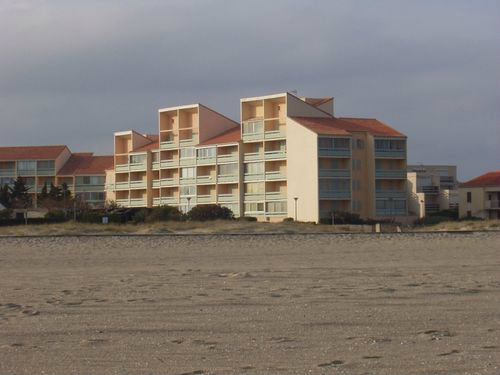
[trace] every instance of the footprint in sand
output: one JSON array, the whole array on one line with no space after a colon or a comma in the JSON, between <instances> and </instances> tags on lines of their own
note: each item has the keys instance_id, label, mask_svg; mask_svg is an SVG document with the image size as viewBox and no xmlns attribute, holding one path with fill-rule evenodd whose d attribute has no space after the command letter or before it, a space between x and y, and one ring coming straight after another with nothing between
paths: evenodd
<instances>
[{"instance_id":1,"label":"footprint in sand","mask_svg":"<svg viewBox=\"0 0 500 375\"><path fill-rule=\"evenodd\" d=\"M198 375L205 374L205 371L203 370L194 370L194 371L182 373L179 375Z\"/></svg>"},{"instance_id":2,"label":"footprint in sand","mask_svg":"<svg viewBox=\"0 0 500 375\"><path fill-rule=\"evenodd\" d=\"M461 352L457 350L452 350L452 351L444 353L438 354L438 356L446 356L454 354L457 354Z\"/></svg>"},{"instance_id":3,"label":"footprint in sand","mask_svg":"<svg viewBox=\"0 0 500 375\"><path fill-rule=\"evenodd\" d=\"M341 360L333 360L333 361L325 363L319 364L318 363L318 367L323 367L321 368L330 367L337 367L345 363Z\"/></svg>"},{"instance_id":4,"label":"footprint in sand","mask_svg":"<svg viewBox=\"0 0 500 375\"><path fill-rule=\"evenodd\" d=\"M364 356L361 358L366 359L379 359L383 357L379 356Z\"/></svg>"}]
</instances>

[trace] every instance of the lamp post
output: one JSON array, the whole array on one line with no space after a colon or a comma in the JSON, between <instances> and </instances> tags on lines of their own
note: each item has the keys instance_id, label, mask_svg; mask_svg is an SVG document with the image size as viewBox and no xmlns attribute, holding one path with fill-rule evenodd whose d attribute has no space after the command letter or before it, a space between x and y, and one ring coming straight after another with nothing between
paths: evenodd
<instances>
[{"instance_id":1,"label":"lamp post","mask_svg":"<svg viewBox=\"0 0 500 375\"><path fill-rule=\"evenodd\" d=\"M188 213L190 209L190 203L191 197L187 197L186 200L187 198L187 212L185 213Z\"/></svg>"},{"instance_id":2,"label":"lamp post","mask_svg":"<svg viewBox=\"0 0 500 375\"><path fill-rule=\"evenodd\" d=\"M298 197L294 197L295 211L295 216L294 220L297 221L297 207Z\"/></svg>"}]
</instances>

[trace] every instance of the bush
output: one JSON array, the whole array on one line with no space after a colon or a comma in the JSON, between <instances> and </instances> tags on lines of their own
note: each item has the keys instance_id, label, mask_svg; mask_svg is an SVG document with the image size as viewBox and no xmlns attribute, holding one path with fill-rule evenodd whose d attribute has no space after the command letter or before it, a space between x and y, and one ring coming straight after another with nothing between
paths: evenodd
<instances>
[{"instance_id":1,"label":"bush","mask_svg":"<svg viewBox=\"0 0 500 375\"><path fill-rule=\"evenodd\" d=\"M256 217L248 216L243 216L239 217L239 220L243 221L252 222L256 222L257 220L257 218Z\"/></svg>"},{"instance_id":2,"label":"bush","mask_svg":"<svg viewBox=\"0 0 500 375\"><path fill-rule=\"evenodd\" d=\"M150 209L146 208L142 208L133 214L132 220L135 224L144 223L145 223L150 213Z\"/></svg>"},{"instance_id":3,"label":"bush","mask_svg":"<svg viewBox=\"0 0 500 375\"><path fill-rule=\"evenodd\" d=\"M108 223L123 223L122 215L118 213L110 212L106 212L102 210L90 210L88 211L84 211L79 214L76 220L87 223L102 223L102 217L108 217Z\"/></svg>"},{"instance_id":4,"label":"bush","mask_svg":"<svg viewBox=\"0 0 500 375\"><path fill-rule=\"evenodd\" d=\"M203 221L220 219L225 220L232 220L234 217L233 212L229 208L214 204L209 205L198 205L192 208L187 215L189 220L198 221Z\"/></svg>"},{"instance_id":5,"label":"bush","mask_svg":"<svg viewBox=\"0 0 500 375\"><path fill-rule=\"evenodd\" d=\"M431 217L435 217L446 218L449 220L458 220L459 216L458 209L449 209L447 210L443 210L427 215L427 216Z\"/></svg>"},{"instance_id":6,"label":"bush","mask_svg":"<svg viewBox=\"0 0 500 375\"><path fill-rule=\"evenodd\" d=\"M7 209L2 209L4 210L0 210L0 220L10 220L11 218L11 214L12 214L11 210Z\"/></svg>"},{"instance_id":7,"label":"bush","mask_svg":"<svg viewBox=\"0 0 500 375\"><path fill-rule=\"evenodd\" d=\"M180 221L183 217L183 213L176 207L165 205L166 206L154 207L150 212L147 221L151 222L160 221Z\"/></svg>"},{"instance_id":8,"label":"bush","mask_svg":"<svg viewBox=\"0 0 500 375\"><path fill-rule=\"evenodd\" d=\"M286 223L290 222L294 222L294 218L288 217L282 220L284 221L282 222Z\"/></svg>"},{"instance_id":9,"label":"bush","mask_svg":"<svg viewBox=\"0 0 500 375\"><path fill-rule=\"evenodd\" d=\"M45 218L51 222L62 222L66 220L67 218L65 211L64 211L60 209L51 209L53 210L49 210L45 215Z\"/></svg>"}]
</instances>

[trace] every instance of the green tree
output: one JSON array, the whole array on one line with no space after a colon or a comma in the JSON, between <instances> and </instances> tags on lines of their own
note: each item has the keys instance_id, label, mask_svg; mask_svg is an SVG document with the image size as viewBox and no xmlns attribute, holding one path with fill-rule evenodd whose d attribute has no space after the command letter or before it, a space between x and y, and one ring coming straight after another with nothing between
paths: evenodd
<instances>
[{"instance_id":1,"label":"green tree","mask_svg":"<svg viewBox=\"0 0 500 375\"><path fill-rule=\"evenodd\" d=\"M49 193L48 192L49 197L55 201L57 201L61 200L62 196L62 189L52 183L51 182Z\"/></svg>"},{"instance_id":2,"label":"green tree","mask_svg":"<svg viewBox=\"0 0 500 375\"><path fill-rule=\"evenodd\" d=\"M24 179L19 176L14 182L13 186L9 187L11 196L12 202L11 206L15 208L28 208L31 203L31 199L28 193L28 189L25 184Z\"/></svg>"},{"instance_id":3,"label":"green tree","mask_svg":"<svg viewBox=\"0 0 500 375\"><path fill-rule=\"evenodd\" d=\"M38 194L38 200L41 201L45 200L48 196L48 189L47 184L45 181L44 185L41 190L40 194Z\"/></svg>"},{"instance_id":4,"label":"green tree","mask_svg":"<svg viewBox=\"0 0 500 375\"><path fill-rule=\"evenodd\" d=\"M7 184L3 184L5 185L0 186L0 205L1 203L4 207L8 208L12 205L11 204L12 199L10 190L8 185Z\"/></svg>"}]
</instances>

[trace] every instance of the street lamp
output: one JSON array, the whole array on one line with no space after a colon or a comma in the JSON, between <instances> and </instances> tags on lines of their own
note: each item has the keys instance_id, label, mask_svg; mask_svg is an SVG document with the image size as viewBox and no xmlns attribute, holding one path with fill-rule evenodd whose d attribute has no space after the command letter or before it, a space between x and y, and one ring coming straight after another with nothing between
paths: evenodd
<instances>
[{"instance_id":1,"label":"street lamp","mask_svg":"<svg viewBox=\"0 0 500 375\"><path fill-rule=\"evenodd\" d=\"M297 221L297 207L298 197L294 197L295 205L295 221Z\"/></svg>"},{"instance_id":2,"label":"street lamp","mask_svg":"<svg viewBox=\"0 0 500 375\"><path fill-rule=\"evenodd\" d=\"M191 197L187 197L186 200L187 198L187 213L189 212L190 208L190 203Z\"/></svg>"}]
</instances>

